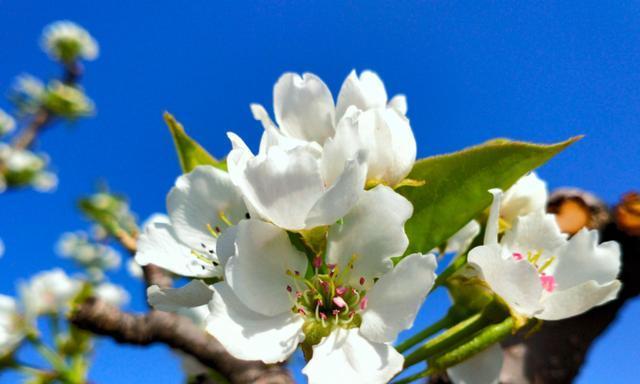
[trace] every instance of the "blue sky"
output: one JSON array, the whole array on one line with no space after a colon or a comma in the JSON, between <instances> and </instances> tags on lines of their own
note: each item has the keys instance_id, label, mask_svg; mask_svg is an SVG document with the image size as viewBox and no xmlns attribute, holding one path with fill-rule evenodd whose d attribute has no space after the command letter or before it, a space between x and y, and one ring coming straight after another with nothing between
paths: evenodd
<instances>
[{"instance_id":1,"label":"blue sky","mask_svg":"<svg viewBox=\"0 0 640 384\"><path fill-rule=\"evenodd\" d=\"M539 142L559 141L580 133L587 136L538 172L552 187L580 186L613 203L625 191L640 187L640 2L449 2L217 1L61 1L0 0L0 93L8 89L14 76L26 71L42 77L56 75L58 70L37 47L42 26L57 19L70 19L88 28L101 44L101 57L88 65L84 85L99 109L96 117L71 127L59 126L42 135L39 148L51 154L61 185L53 195L29 191L0 195L0 232L8 251L0 263L0 293L13 293L15 281L56 265L70 266L55 256L53 246L61 232L86 228L88 224L73 208L76 197L91 192L97 180L107 180L112 189L126 193L142 219L164 208L165 195L179 172L171 141L160 114L168 109L182 121L190 133L215 155L223 156L229 147L224 132L234 130L256 147L261 129L249 114L249 102L260 102L270 107L272 83L285 71L315 72L336 92L351 68L376 70L382 77L390 94L406 93L420 157L452 151L499 136ZM176 383L179 379L178 365L163 346L146 349L119 347L106 340L100 342L91 376L97 383L132 382ZM579 382L628 382L637 379L640 337L635 325L640 317L640 303L629 304L614 327L596 344ZM132 309L145 309L140 285L120 271L112 279L130 289L133 295ZM446 299L441 294L427 301L419 322L435 320L446 308ZM15 376L2 376L0 383L15 382Z\"/></svg>"}]
</instances>

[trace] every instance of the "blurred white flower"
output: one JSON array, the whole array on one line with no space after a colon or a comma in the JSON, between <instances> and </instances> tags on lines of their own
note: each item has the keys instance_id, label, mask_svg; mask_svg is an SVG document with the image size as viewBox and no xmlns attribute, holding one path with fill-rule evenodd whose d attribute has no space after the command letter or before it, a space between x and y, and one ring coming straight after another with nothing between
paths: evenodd
<instances>
[{"instance_id":1,"label":"blurred white flower","mask_svg":"<svg viewBox=\"0 0 640 384\"><path fill-rule=\"evenodd\" d=\"M39 155L27 150L19 150L5 143L0 143L0 163L4 165L5 169L0 178L6 187L11 186L18 187L30 185L40 191L50 191L57 183L56 175L44 170L48 162L48 158L44 155Z\"/></svg>"},{"instance_id":2,"label":"blurred white flower","mask_svg":"<svg viewBox=\"0 0 640 384\"><path fill-rule=\"evenodd\" d=\"M87 233L82 231L63 233L57 245L57 252L63 257L72 259L90 272L97 270L93 273L116 269L120 266L121 260L121 254L113 248L109 246L91 241ZM93 276L101 276L100 272Z\"/></svg>"},{"instance_id":3,"label":"blurred white flower","mask_svg":"<svg viewBox=\"0 0 640 384\"><path fill-rule=\"evenodd\" d=\"M140 279L143 277L143 270L141 266L133 259L129 259L126 266L127 268L128 273L133 277Z\"/></svg>"},{"instance_id":4,"label":"blurred white flower","mask_svg":"<svg viewBox=\"0 0 640 384\"><path fill-rule=\"evenodd\" d=\"M1 359L12 353L19 342L24 338L25 334L24 324L18 311L18 307L16 301L11 297L3 295L0 295L0 359Z\"/></svg>"},{"instance_id":5,"label":"blurred white flower","mask_svg":"<svg viewBox=\"0 0 640 384\"><path fill-rule=\"evenodd\" d=\"M9 97L16 106L20 113L25 114L35 113L40 107L46 91L43 82L39 79L29 74L22 74L16 78L10 92Z\"/></svg>"},{"instance_id":6,"label":"blurred white flower","mask_svg":"<svg viewBox=\"0 0 640 384\"><path fill-rule=\"evenodd\" d=\"M79 58L89 60L93 60L98 57L99 49L98 44L90 34L85 29L70 21L57 21L45 27L42 37L41 43L43 50L53 58L65 62L71 62Z\"/></svg>"},{"instance_id":7,"label":"blurred white flower","mask_svg":"<svg viewBox=\"0 0 640 384\"><path fill-rule=\"evenodd\" d=\"M42 105L50 111L55 114L70 120L74 120L81 117L91 116L94 112L94 103L84 92L79 86L69 85L57 80L53 80L48 85L42 99Z\"/></svg>"},{"instance_id":8,"label":"blurred white flower","mask_svg":"<svg viewBox=\"0 0 640 384\"><path fill-rule=\"evenodd\" d=\"M65 272L60 269L53 269L53 270L41 272L35 275L27 282L23 282L19 284L19 289L21 301L25 309L25 314L26 318L31 320L40 315L64 312L68 310L70 300L77 294L81 286L81 281L67 276Z\"/></svg>"},{"instance_id":9,"label":"blurred white flower","mask_svg":"<svg viewBox=\"0 0 640 384\"><path fill-rule=\"evenodd\" d=\"M356 153L363 150L368 153L368 165L367 180L370 185L381 183L393 186L402 181L412 169L416 154L416 143L408 120L405 115L407 111L406 98L402 95L398 95L388 102L385 87L378 75L371 71L363 71L359 77L353 69L342 85L335 107L331 92L321 79L314 74L306 73L301 76L294 73L285 73L275 84L273 93L275 118L278 126L270 119L267 112L261 105L253 104L251 108L256 119L262 121L264 127L276 129L286 136L294 139L316 143L323 146L329 153L325 158L338 165L349 159L353 159ZM325 167L325 178L331 183L341 172L341 167Z\"/></svg>"},{"instance_id":10,"label":"blurred white flower","mask_svg":"<svg viewBox=\"0 0 640 384\"><path fill-rule=\"evenodd\" d=\"M130 300L130 296L128 292L121 286L106 282L100 284L94 288L94 293L96 297L114 306L118 306L119 307L128 304Z\"/></svg>"},{"instance_id":11,"label":"blurred white flower","mask_svg":"<svg viewBox=\"0 0 640 384\"><path fill-rule=\"evenodd\" d=\"M15 129L16 123L14 118L6 112L4 110L0 109L0 137L12 133Z\"/></svg>"}]
</instances>

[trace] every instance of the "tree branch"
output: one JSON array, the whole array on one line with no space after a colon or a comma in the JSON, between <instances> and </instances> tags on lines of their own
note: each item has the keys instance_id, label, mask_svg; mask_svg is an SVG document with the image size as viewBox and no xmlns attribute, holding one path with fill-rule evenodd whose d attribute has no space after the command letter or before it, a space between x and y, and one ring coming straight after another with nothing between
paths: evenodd
<instances>
[{"instance_id":1,"label":"tree branch","mask_svg":"<svg viewBox=\"0 0 640 384\"><path fill-rule=\"evenodd\" d=\"M154 343L162 343L193 356L202 363L221 373L233 383L278 383L289 384L294 382L286 370L279 366L268 366L260 362L242 361L231 356L218 341L198 327L189 319L170 313L153 310L144 315L136 315L122 312L117 308L95 298L90 298L77 308L71 315L70 319L72 323L79 327L100 335L108 336L121 343L140 345L148 345Z\"/></svg>"}]
</instances>

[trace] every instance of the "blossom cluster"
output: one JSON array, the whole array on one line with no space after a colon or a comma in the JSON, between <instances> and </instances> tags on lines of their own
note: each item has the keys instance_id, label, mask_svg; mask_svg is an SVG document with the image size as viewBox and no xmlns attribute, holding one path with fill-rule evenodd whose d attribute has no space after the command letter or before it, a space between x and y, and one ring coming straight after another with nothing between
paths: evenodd
<instances>
[{"instance_id":1,"label":"blossom cluster","mask_svg":"<svg viewBox=\"0 0 640 384\"><path fill-rule=\"evenodd\" d=\"M84 282L81 278L69 276L59 268L47 271L40 272L27 281L21 282L18 287L19 295L18 300L10 296L0 295L0 359L12 354L22 341L29 336L36 333L37 325L36 319L40 316L63 316L69 311L71 301L83 290ZM129 301L129 294L121 287L104 281L92 288L93 295L117 307L125 304Z\"/></svg>"},{"instance_id":2,"label":"blossom cluster","mask_svg":"<svg viewBox=\"0 0 640 384\"><path fill-rule=\"evenodd\" d=\"M408 366L404 355L392 345L401 331L411 328L419 309L436 282L437 249L428 254L407 252L410 243L404 227L416 208L396 188L418 188L427 181L407 179L416 159L416 143L407 114L407 100L402 94L389 99L384 84L374 72L349 73L335 101L329 89L316 75L286 73L276 82L273 92L274 121L263 106L251 104L252 114L265 129L256 153L235 133L228 133L232 148L226 158L226 170L204 164L179 177L167 197L167 215L158 215L149 221L140 237L135 261L141 265L152 264L193 280L182 288L162 289L154 285L147 290L150 304L161 310L181 312L196 308L204 318L203 327L220 341L235 358L273 363L285 361L300 346L308 363L303 370L311 383L386 383ZM598 244L597 232L585 230L570 239L561 233L552 215L544 213L547 197L546 184L533 173L523 177L507 191L491 190L495 198L487 220L469 222L440 249L468 257L468 263L451 277L487 292L522 326L531 318L555 320L573 316L614 298L619 289L620 250L615 242ZM492 382L497 376L495 347L481 349L462 364L447 369L455 382ZM484 245L474 239L484 231Z\"/></svg>"}]
</instances>

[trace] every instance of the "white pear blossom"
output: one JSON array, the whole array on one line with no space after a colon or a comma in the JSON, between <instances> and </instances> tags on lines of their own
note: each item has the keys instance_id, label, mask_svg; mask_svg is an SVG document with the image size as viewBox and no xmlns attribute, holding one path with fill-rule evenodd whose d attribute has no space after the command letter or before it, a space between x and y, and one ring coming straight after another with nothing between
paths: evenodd
<instances>
[{"instance_id":1,"label":"white pear blossom","mask_svg":"<svg viewBox=\"0 0 640 384\"><path fill-rule=\"evenodd\" d=\"M197 277L213 277L221 275L220 261L215 251L217 239L221 233L249 215L240 193L231 181L227 172L208 166L199 166L189 173L179 177L167 197L167 207L168 215L154 215L148 220L140 237L135 260L141 266L154 264L182 276Z\"/></svg>"},{"instance_id":2,"label":"white pear blossom","mask_svg":"<svg viewBox=\"0 0 640 384\"><path fill-rule=\"evenodd\" d=\"M0 295L0 359L1 359L12 353L25 335L24 325L19 312L17 303L12 297L4 295Z\"/></svg>"},{"instance_id":3,"label":"white pear blossom","mask_svg":"<svg viewBox=\"0 0 640 384\"><path fill-rule=\"evenodd\" d=\"M471 265L478 269L482 277L489 285L510 307L514 312L528 318L534 317L545 320L557 320L577 315L593 307L615 298L620 287L620 283L616 278L621 265L619 244L612 241L598 244L598 231L583 229L569 240L560 230L553 215L538 211L517 218L512 228L505 233L499 243L497 235L499 208L502 194L501 190L492 190L494 199L485 235L485 244L470 251L468 260Z\"/></svg>"},{"instance_id":4,"label":"white pear blossom","mask_svg":"<svg viewBox=\"0 0 640 384\"><path fill-rule=\"evenodd\" d=\"M45 27L43 34L41 43L43 50L49 54L52 58L60 60L64 62L70 62L78 58L82 58L88 60L93 60L98 57L99 49L98 44L90 34L85 29L70 21L63 20L55 22Z\"/></svg>"},{"instance_id":5,"label":"white pear blossom","mask_svg":"<svg viewBox=\"0 0 640 384\"><path fill-rule=\"evenodd\" d=\"M224 281L214 284L207 329L237 358L272 363L285 361L303 340L307 348L313 348L313 356L303 371L312 383L348 382L353 383L385 383L402 369L403 357L390 345L400 331L411 327L418 310L434 281L436 263L434 255L413 254L406 257L394 269L391 257L402 255L409 243L403 228L412 211L411 204L387 186L378 186L365 192L355 206L343 219L328 228L326 259L314 258L309 274L307 256L293 246L286 231L270 223L255 219L244 220L239 223L235 232L226 232L217 245L217 251L225 267Z\"/></svg>"},{"instance_id":6,"label":"white pear blossom","mask_svg":"<svg viewBox=\"0 0 640 384\"><path fill-rule=\"evenodd\" d=\"M255 156L238 136L229 133L233 148L227 159L231 178L241 191L245 201L252 214L271 222L282 228L290 230L303 230L334 223L348 212L358 200L364 190L366 171L366 153L362 151L355 154L353 158L332 164L334 168L340 169L338 178L330 181L326 179L323 170L323 162L329 162L324 159L320 146L316 142L311 143L285 137L274 128L266 127L262 140L259 153Z\"/></svg>"},{"instance_id":7,"label":"white pear blossom","mask_svg":"<svg viewBox=\"0 0 640 384\"><path fill-rule=\"evenodd\" d=\"M39 315L66 312L69 307L69 303L78 292L81 286L81 282L68 276L60 269L53 269L53 270L41 272L35 275L27 282L22 282L19 286L19 290L22 304L25 310L25 315L27 319L33 319Z\"/></svg>"},{"instance_id":8,"label":"white pear blossom","mask_svg":"<svg viewBox=\"0 0 640 384\"><path fill-rule=\"evenodd\" d=\"M306 73L301 76L294 73L285 73L275 84L273 93L275 118L281 134L295 139L320 144L329 153L324 157L323 172L325 181L332 183L342 172L342 164L349 159L353 159L358 152L363 150L369 153L367 179L370 184L382 183L393 186L403 180L411 170L416 157L416 143L408 120L405 115L407 111L406 98L402 95L398 95L388 102L385 87L378 75L370 71L364 71L359 76L353 70L343 83L335 107L331 92L321 79L314 74ZM264 127L278 129L262 106L253 103L251 107L255 118L262 121Z\"/></svg>"},{"instance_id":9,"label":"white pear blossom","mask_svg":"<svg viewBox=\"0 0 640 384\"><path fill-rule=\"evenodd\" d=\"M539 210L515 218L512 228L506 232L498 243L498 222L500 214L502 191L495 189L490 191L494 197L485 234L484 244L469 251L468 261L479 273L493 291L507 304L514 315L523 319L559 320L578 315L594 307L615 299L622 284L616 279L621 265L619 244L612 241L598 244L598 231L583 228L570 239L560 231L554 216ZM497 383L503 356L499 346L495 346L447 371L456 384L472 383Z\"/></svg>"},{"instance_id":10,"label":"white pear blossom","mask_svg":"<svg viewBox=\"0 0 640 384\"><path fill-rule=\"evenodd\" d=\"M96 297L114 306L118 306L119 307L125 305L130 301L130 297L127 291L121 286L106 282L103 282L94 288L94 293Z\"/></svg>"},{"instance_id":11,"label":"white pear blossom","mask_svg":"<svg viewBox=\"0 0 640 384\"><path fill-rule=\"evenodd\" d=\"M14 118L6 112L4 110L0 109L0 137L4 136L11 133L15 130L16 123Z\"/></svg>"}]
</instances>

